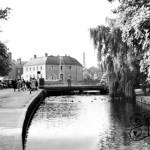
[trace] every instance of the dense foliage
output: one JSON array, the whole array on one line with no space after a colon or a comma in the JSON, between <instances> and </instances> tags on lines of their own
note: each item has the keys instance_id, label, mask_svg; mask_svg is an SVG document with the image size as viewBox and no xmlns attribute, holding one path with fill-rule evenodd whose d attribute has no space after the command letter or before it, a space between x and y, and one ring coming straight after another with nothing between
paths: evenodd
<instances>
[{"instance_id":1,"label":"dense foliage","mask_svg":"<svg viewBox=\"0 0 150 150\"><path fill-rule=\"evenodd\" d=\"M146 78L149 79L149 69L150 49L149 51L150 43L150 4L149 0L119 0L119 7L112 11L118 16L115 20L108 19L109 25L107 26L99 26L95 28L90 29L90 34L93 41L95 47L98 51L98 60L100 61L100 65L107 70L109 81L109 86L110 96L114 97L121 96L119 95L131 98L135 97L134 88L139 83L146 84ZM112 2L115 0L107 0Z\"/></svg>"},{"instance_id":2,"label":"dense foliage","mask_svg":"<svg viewBox=\"0 0 150 150\"><path fill-rule=\"evenodd\" d=\"M8 14L9 14L11 9L7 7L4 9L0 9L0 19L2 19L7 20L8 18Z\"/></svg>"},{"instance_id":3,"label":"dense foliage","mask_svg":"<svg viewBox=\"0 0 150 150\"><path fill-rule=\"evenodd\" d=\"M8 74L11 69L10 63L11 65L8 54L8 49L5 44L0 41L0 76L3 76L8 75ZM6 20L8 19L8 16L10 8L7 8L3 10L1 8L0 11L0 19L3 20L3 19Z\"/></svg>"},{"instance_id":4,"label":"dense foliage","mask_svg":"<svg viewBox=\"0 0 150 150\"><path fill-rule=\"evenodd\" d=\"M135 96L134 90L132 90L134 85L135 85L135 80L137 72L134 62L132 60L129 47L122 39L122 32L119 28L114 26L110 28L110 27L103 26L99 26L96 28L90 29L90 34L93 41L95 47L98 51L98 59L100 62L101 66L107 71L109 82L109 93L111 97L119 97L124 96L129 98Z\"/></svg>"},{"instance_id":5,"label":"dense foliage","mask_svg":"<svg viewBox=\"0 0 150 150\"><path fill-rule=\"evenodd\" d=\"M4 76L8 74L11 69L9 57L7 53L7 47L5 46L6 45L1 42L0 43L0 76Z\"/></svg>"},{"instance_id":6,"label":"dense foliage","mask_svg":"<svg viewBox=\"0 0 150 150\"><path fill-rule=\"evenodd\" d=\"M118 17L117 20L117 24L120 28L122 31L122 37L123 41L127 43L128 45L129 46L133 48L132 52L134 56L138 57L140 62L140 68L141 72L143 72L148 75L147 78L149 81L149 72L148 70L150 62L149 63L150 55L150 11L150 1L148 0L121 0L120 3L119 7L115 10L114 9L114 13L116 13Z\"/></svg>"}]
</instances>

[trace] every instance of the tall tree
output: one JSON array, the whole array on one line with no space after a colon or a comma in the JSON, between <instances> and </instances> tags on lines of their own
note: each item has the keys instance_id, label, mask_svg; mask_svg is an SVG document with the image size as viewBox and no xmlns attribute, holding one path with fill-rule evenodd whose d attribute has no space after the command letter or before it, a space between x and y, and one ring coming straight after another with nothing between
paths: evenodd
<instances>
[{"instance_id":1,"label":"tall tree","mask_svg":"<svg viewBox=\"0 0 150 150\"><path fill-rule=\"evenodd\" d=\"M6 46L4 46L6 45L1 42L0 43L0 76L4 76L9 74L7 73L9 73L11 69L11 65L9 57L7 52L8 50Z\"/></svg>"},{"instance_id":2,"label":"tall tree","mask_svg":"<svg viewBox=\"0 0 150 150\"><path fill-rule=\"evenodd\" d=\"M116 20L109 20L109 27L100 26L96 28L90 30L91 36L93 40L95 47L98 51L98 57L101 61L104 60L103 64L105 62L109 76L110 88L110 93L112 97L116 95L121 92L126 97L132 98L135 96L134 89L137 80L138 80L145 84L150 78L150 20L150 4L149 0L119 0L119 7L112 11L117 14ZM108 0L110 3L116 0ZM105 46L104 50L102 50L103 45ZM147 81L145 79L147 75Z\"/></svg>"},{"instance_id":3,"label":"tall tree","mask_svg":"<svg viewBox=\"0 0 150 150\"><path fill-rule=\"evenodd\" d=\"M0 76L3 76L8 75L9 71L11 70L10 61L8 54L8 49L5 44L0 41ZM3 19L6 20L8 19L8 15L10 11L10 8L6 8L4 9L0 9L0 19L3 20Z\"/></svg>"},{"instance_id":4,"label":"tall tree","mask_svg":"<svg viewBox=\"0 0 150 150\"><path fill-rule=\"evenodd\" d=\"M119 27L114 26L114 23L111 22L111 25L107 27L105 26L99 26L95 28L90 29L90 34L93 41L95 47L98 51L98 58L105 70L107 70L109 81L109 93L112 98L117 97L122 97L131 98L135 98L134 85L135 87L136 80L135 80L137 76L136 63L135 59L133 59L131 52L132 52L130 47L122 40L122 32Z\"/></svg>"},{"instance_id":5,"label":"tall tree","mask_svg":"<svg viewBox=\"0 0 150 150\"><path fill-rule=\"evenodd\" d=\"M133 55L139 58L140 64L140 71L147 75L147 81L149 81L150 79L150 73L149 69L150 65L149 59L150 61L150 1L148 0L120 0L119 3L120 5L114 11L117 15L117 23L120 28L122 31L122 38L124 42L126 42L129 47L132 47L132 55ZM115 0L109 0L108 1L112 2Z\"/></svg>"},{"instance_id":6,"label":"tall tree","mask_svg":"<svg viewBox=\"0 0 150 150\"><path fill-rule=\"evenodd\" d=\"M0 9L0 19L2 19L7 20L8 18L8 14L9 14L11 9L8 7L4 8L6 9Z\"/></svg>"}]
</instances>

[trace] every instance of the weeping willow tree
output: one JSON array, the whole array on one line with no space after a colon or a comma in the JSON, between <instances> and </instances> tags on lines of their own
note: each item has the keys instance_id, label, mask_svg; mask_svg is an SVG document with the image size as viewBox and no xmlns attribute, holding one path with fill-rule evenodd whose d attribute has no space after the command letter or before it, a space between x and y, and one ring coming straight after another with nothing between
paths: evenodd
<instances>
[{"instance_id":1,"label":"weeping willow tree","mask_svg":"<svg viewBox=\"0 0 150 150\"><path fill-rule=\"evenodd\" d=\"M150 1L148 0L108 0L109 2L118 1L119 3L118 7L112 11L116 14L116 19L117 25L121 31L121 37L122 41L126 43L128 48L126 53L123 52L123 56L125 57L126 56L124 67L120 68L120 72L127 73L123 75L121 77L121 83L125 82L124 93L124 94L129 96L132 94L129 94L133 88L135 84L134 80L138 80L137 79L141 81L143 91L145 91L145 85L146 85L150 84L150 31ZM94 40L98 40L98 37L94 36L92 32L91 36ZM132 82L133 86L126 86L129 85L130 78L132 78ZM117 59L116 56L112 55L111 54L112 60ZM116 53L119 54L123 51L120 49L121 50ZM133 76L132 72L136 72ZM99 29L98 28L96 29L95 27L95 31ZM115 49L111 49L112 52ZM121 64L120 60L118 63ZM99 45L99 43L101 42L97 41ZM114 70L115 74L116 76L116 72ZM99 32L101 31L97 31L97 33ZM104 33L100 34L103 35ZM117 33L116 36L118 36ZM113 63L114 65L114 60Z\"/></svg>"},{"instance_id":2,"label":"weeping willow tree","mask_svg":"<svg viewBox=\"0 0 150 150\"><path fill-rule=\"evenodd\" d=\"M106 71L108 75L109 87L109 93L112 98L117 97L124 97L133 99L135 96L134 87L136 82L137 76L137 60L133 52L133 47L129 47L122 39L122 32L119 27L115 27L114 25L112 26L107 26L109 27L103 26L99 26L95 28L91 28L90 31L90 35L93 41L94 47L97 49L98 53L98 60L103 67Z\"/></svg>"}]
</instances>

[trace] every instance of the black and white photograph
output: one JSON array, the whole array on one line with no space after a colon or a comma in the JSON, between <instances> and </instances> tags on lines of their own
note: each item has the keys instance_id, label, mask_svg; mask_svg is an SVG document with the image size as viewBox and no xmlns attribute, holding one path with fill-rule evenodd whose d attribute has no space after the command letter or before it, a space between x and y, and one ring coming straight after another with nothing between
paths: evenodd
<instances>
[{"instance_id":1,"label":"black and white photograph","mask_svg":"<svg viewBox=\"0 0 150 150\"><path fill-rule=\"evenodd\" d=\"M150 0L0 0L0 150L150 150Z\"/></svg>"}]
</instances>

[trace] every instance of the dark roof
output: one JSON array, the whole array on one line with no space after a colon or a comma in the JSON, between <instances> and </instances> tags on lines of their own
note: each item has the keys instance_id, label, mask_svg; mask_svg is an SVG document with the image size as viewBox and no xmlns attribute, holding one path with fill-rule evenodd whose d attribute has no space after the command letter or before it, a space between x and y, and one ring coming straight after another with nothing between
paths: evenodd
<instances>
[{"instance_id":1,"label":"dark roof","mask_svg":"<svg viewBox=\"0 0 150 150\"><path fill-rule=\"evenodd\" d=\"M69 56L51 56L53 55L47 57L46 65L60 65L61 62L61 65L73 65L82 66L77 60Z\"/></svg>"},{"instance_id":2,"label":"dark roof","mask_svg":"<svg viewBox=\"0 0 150 150\"><path fill-rule=\"evenodd\" d=\"M55 56L51 55L47 57L41 57L33 59L32 59L23 66L27 66L42 65L46 65L44 64L49 65L60 65L60 62L62 66L63 65L75 65L83 67L82 66L76 59L75 59L69 56ZM61 58L61 61L60 60Z\"/></svg>"},{"instance_id":3,"label":"dark roof","mask_svg":"<svg viewBox=\"0 0 150 150\"><path fill-rule=\"evenodd\" d=\"M22 67L21 68L29 61L21 61L21 64L20 61L16 61L15 64L17 68L18 68Z\"/></svg>"}]
</instances>

